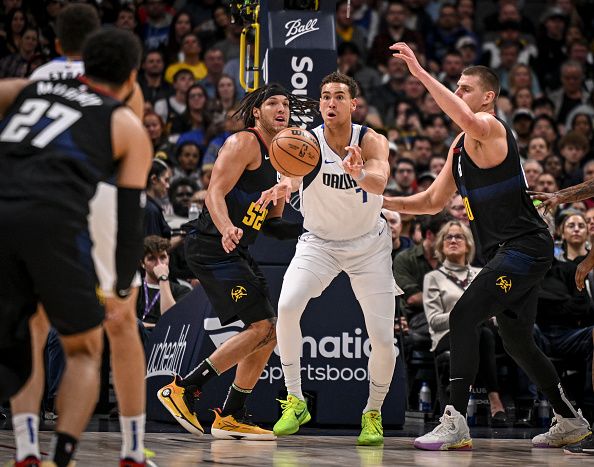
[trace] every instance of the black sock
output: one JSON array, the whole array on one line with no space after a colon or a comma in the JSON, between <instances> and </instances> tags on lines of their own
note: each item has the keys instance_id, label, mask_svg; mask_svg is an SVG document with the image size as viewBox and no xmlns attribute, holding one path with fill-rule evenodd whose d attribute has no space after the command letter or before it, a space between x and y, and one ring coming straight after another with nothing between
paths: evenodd
<instances>
[{"instance_id":1,"label":"black sock","mask_svg":"<svg viewBox=\"0 0 594 467\"><path fill-rule=\"evenodd\" d=\"M77 446L78 440L67 434L59 432L56 432L53 437L50 457L56 465L58 467L67 467L75 452Z\"/></svg>"},{"instance_id":2,"label":"black sock","mask_svg":"<svg viewBox=\"0 0 594 467\"><path fill-rule=\"evenodd\" d=\"M240 388L233 383L230 388L221 413L222 416L226 416L231 415L236 413L244 407L247 397L251 394L252 390L250 389L244 389Z\"/></svg>"},{"instance_id":3,"label":"black sock","mask_svg":"<svg viewBox=\"0 0 594 467\"><path fill-rule=\"evenodd\" d=\"M204 360L193 370L185 377L182 380L178 381L179 386L186 387L192 386L200 390L204 384L214 377L220 374L207 358Z\"/></svg>"}]
</instances>

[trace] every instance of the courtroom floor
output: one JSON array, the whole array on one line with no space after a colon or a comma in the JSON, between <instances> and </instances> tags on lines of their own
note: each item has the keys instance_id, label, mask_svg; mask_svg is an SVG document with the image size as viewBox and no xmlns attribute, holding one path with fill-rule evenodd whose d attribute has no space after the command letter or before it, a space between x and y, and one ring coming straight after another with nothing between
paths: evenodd
<instances>
[{"instance_id":1,"label":"courtroom floor","mask_svg":"<svg viewBox=\"0 0 594 467\"><path fill-rule=\"evenodd\" d=\"M175 425L152 423L147 425L146 446L157 454L152 460L158 467L179 467L203 465L217 466L274 467L290 467L339 466L343 467L394 466L492 466L553 466L594 465L594 456L574 456L564 455L562 449L531 449L530 438L543 430L510 428L496 430L485 427L471 429L475 449L470 452L431 452L415 450L412 445L413 438L432 428L435 424L423 424L420 420L407 421L402 430L387 430L384 448L356 447L357 429L334 429L302 428L300 434L270 442L259 442L214 440L209 434L199 438L184 432ZM117 431L117 421L94 418L83 437L77 455L77 467L99 467L116 466L121 437ZM14 452L12 432L8 424L0 424L0 465L11 458ZM51 432L43 430L40 434L42 451L47 451ZM45 423L43 428L51 428L51 423Z\"/></svg>"}]
</instances>

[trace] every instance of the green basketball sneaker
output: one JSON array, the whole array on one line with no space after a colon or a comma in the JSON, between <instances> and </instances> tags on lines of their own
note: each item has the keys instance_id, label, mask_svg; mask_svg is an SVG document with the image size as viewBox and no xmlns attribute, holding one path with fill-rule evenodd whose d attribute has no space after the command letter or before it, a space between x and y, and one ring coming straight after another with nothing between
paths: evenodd
<instances>
[{"instance_id":1,"label":"green basketball sneaker","mask_svg":"<svg viewBox=\"0 0 594 467\"><path fill-rule=\"evenodd\" d=\"M297 398L296 396L289 394L286 401L277 399L281 403L282 413L281 418L276 423L273 428L274 434L278 436L290 435L296 433L301 425L310 421L311 416L308 410L306 402Z\"/></svg>"},{"instance_id":2,"label":"green basketball sneaker","mask_svg":"<svg viewBox=\"0 0 594 467\"><path fill-rule=\"evenodd\" d=\"M362 415L361 426L362 424L362 429L357 441L357 445L368 446L373 446L382 445L384 441L383 435L382 418L380 413L375 410L370 410Z\"/></svg>"}]
</instances>

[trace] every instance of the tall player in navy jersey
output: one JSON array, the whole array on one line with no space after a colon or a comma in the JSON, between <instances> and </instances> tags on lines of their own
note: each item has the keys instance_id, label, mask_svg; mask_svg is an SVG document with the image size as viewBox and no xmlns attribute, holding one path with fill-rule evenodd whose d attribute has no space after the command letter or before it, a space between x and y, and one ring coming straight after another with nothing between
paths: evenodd
<instances>
[{"instance_id":1,"label":"tall player in navy jersey","mask_svg":"<svg viewBox=\"0 0 594 467\"><path fill-rule=\"evenodd\" d=\"M223 326L239 319L246 325L243 331L229 339L184 378L176 377L173 382L157 391L159 399L181 425L191 432L200 435L204 431L196 415L195 403L204 385L213 378L236 366L236 373L221 412L216 411L211 433L215 437L226 439L275 440L274 434L245 420L245 402L258 380L276 344L275 328L276 314L270 302L267 282L248 250L260 232L281 239L297 237L301 232L301 225L287 222L281 218L284 203L279 203L269 210L256 203L262 191L276 182L278 174L270 162L268 147L273 137L287 126L291 115L298 116L314 108L315 103L293 96L279 85L271 84L259 89L243 98L238 112L243 118L246 128L229 137L219 151L209 186L204 209L197 220L188 224L189 232L186 242L186 257L188 264L204 288Z\"/></svg>"},{"instance_id":2,"label":"tall player in navy jersey","mask_svg":"<svg viewBox=\"0 0 594 467\"><path fill-rule=\"evenodd\" d=\"M555 369L549 360L536 346L532 335L540 283L552 262L553 244L547 228L526 192L527 186L520 162L518 148L511 129L495 115L495 102L500 90L497 76L489 68L478 66L466 68L459 79L456 91L452 93L423 69L412 51L405 43L399 42L390 47L395 56L406 63L412 75L418 78L428 90L442 110L463 130L452 142L444 169L427 191L408 197L385 198L384 207L398 212L416 214L434 214L442 210L456 189L462 196L478 250L487 264L462 296L450 314L451 363L450 368L450 405L446 406L441 422L433 431L415 440L415 447L428 450L472 449L472 442L465 416L469 395L468 387L474 383L478 367L478 325L492 316L496 316L500 334L506 350L538 386L550 401L555 413L555 422L547 432L532 439L534 447L558 447L579 441L590 434L589 424L566 398Z\"/></svg>"},{"instance_id":3,"label":"tall player in navy jersey","mask_svg":"<svg viewBox=\"0 0 594 467\"><path fill-rule=\"evenodd\" d=\"M102 339L100 325L103 320L102 301L112 322L109 326L123 331L127 308L134 310L134 291L130 289L142 248L142 211L140 203L151 156L150 142L140 121L123 103L134 93L136 72L139 62L140 44L132 34L114 30L95 33L88 41L83 53L88 75L77 79L28 82L5 82L0 89L3 119L0 125L1 167L7 178L0 182L0 206L4 228L0 258L5 266L1 293L3 322L20 326L39 302L44 306L51 324L59 331L66 356L67 365L58 396L59 420L51 459L59 466L66 465L74 453L77 440L85 426L96 402ZM119 207L116 217L117 245L113 241L104 279L112 285L103 282L98 287L88 223L89 204L99 182L115 175L118 189L113 191ZM35 423L44 382L31 378L23 390L12 399L17 445L16 465L39 465ZM122 459L122 466L144 466L144 453L140 449L138 462L132 458ZM1 341L3 346L17 335L13 326L6 325ZM139 429L130 434L137 448L141 442ZM31 211L42 212L31 225L26 221ZM7 89L10 84L23 90L16 98ZM2 375L11 363L0 360ZM143 381L142 361L135 378ZM129 342L124 339L121 352L126 353ZM118 372L132 372L119 366ZM32 448L26 458L18 458ZM134 329L134 313L130 317Z\"/></svg>"},{"instance_id":4,"label":"tall player in navy jersey","mask_svg":"<svg viewBox=\"0 0 594 467\"><path fill-rule=\"evenodd\" d=\"M285 274L278 306L277 337L288 397L280 403L284 412L273 428L276 435L291 435L311 418L302 392L300 358L302 343L300 319L310 299L320 296L338 274L344 270L349 276L353 290L363 312L372 350L369 359L369 397L362 416L362 429L357 443L361 445L381 445L383 441L381 407L390 387L396 360L393 329L395 306L395 294L401 293L394 283L391 254L392 246L390 230L381 214L382 196L389 176L388 139L369 128L352 123L351 115L356 107L357 86L352 78L335 71L321 81L320 110L324 124L312 130L320 144L321 156L318 164L310 174L299 178L283 178L280 183L263 193L259 201L264 206L287 198L299 188L305 233L300 236L294 256Z\"/></svg>"},{"instance_id":5,"label":"tall player in navy jersey","mask_svg":"<svg viewBox=\"0 0 594 467\"><path fill-rule=\"evenodd\" d=\"M128 308L121 306L113 310L107 310L104 328L110 341L114 386L118 403L122 441L121 458L141 462L144 457L145 385L138 383L144 379L144 359L142 345L137 332L134 303L128 303ZM49 325L40 305L41 311L31 318L30 325L34 351L32 376L28 384L10 400L17 451L16 460L39 456L37 412L44 389L43 384L44 370L42 353L47 338ZM82 57L83 44L87 37L100 28L100 21L96 8L87 4L71 4L61 10L56 23L56 50L65 54L36 69L30 77L31 80L51 80L77 78L85 73ZM94 264L104 296L112 294L114 250L117 232L116 187L111 183L100 182L90 205L89 227L93 246ZM142 119L143 103L141 90L136 83L134 92L126 104ZM21 429L20 424L31 423L31 432Z\"/></svg>"}]
</instances>

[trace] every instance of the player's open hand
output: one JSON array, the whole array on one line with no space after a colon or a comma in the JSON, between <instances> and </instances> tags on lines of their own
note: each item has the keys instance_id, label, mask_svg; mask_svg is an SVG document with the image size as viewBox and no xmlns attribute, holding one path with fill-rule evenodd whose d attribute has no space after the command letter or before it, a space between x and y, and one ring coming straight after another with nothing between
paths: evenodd
<instances>
[{"instance_id":1,"label":"player's open hand","mask_svg":"<svg viewBox=\"0 0 594 467\"><path fill-rule=\"evenodd\" d=\"M350 175L356 180L361 178L361 174L364 165L363 160L361 154L361 148L357 145L344 147L348 151L348 155L343 159L342 163L344 171Z\"/></svg>"},{"instance_id":2,"label":"player's open hand","mask_svg":"<svg viewBox=\"0 0 594 467\"><path fill-rule=\"evenodd\" d=\"M540 203L534 203L538 209L544 209L544 214L552 213L556 206L558 206L560 203L559 197L558 197L556 192L552 193L530 191L526 191L533 201L540 201Z\"/></svg>"},{"instance_id":3,"label":"player's open hand","mask_svg":"<svg viewBox=\"0 0 594 467\"><path fill-rule=\"evenodd\" d=\"M224 249L227 254L234 250L239 242L243 235L243 230L232 225L225 228L222 234L222 238L221 242Z\"/></svg>"},{"instance_id":4,"label":"player's open hand","mask_svg":"<svg viewBox=\"0 0 594 467\"><path fill-rule=\"evenodd\" d=\"M290 201L291 191L292 193L291 178L285 178L279 183L275 185L271 188L263 192L260 197L256 202L257 205L261 206L261 208L265 208L272 202L275 207L278 200L284 198L287 203Z\"/></svg>"},{"instance_id":5,"label":"player's open hand","mask_svg":"<svg viewBox=\"0 0 594 467\"><path fill-rule=\"evenodd\" d=\"M424 71L423 67L422 67L414 53L406 43L402 42L397 42L388 48L393 51L393 56L402 60L406 63L408 67L410 72L413 76L418 78Z\"/></svg>"},{"instance_id":6,"label":"player's open hand","mask_svg":"<svg viewBox=\"0 0 594 467\"><path fill-rule=\"evenodd\" d=\"M575 280L576 286L579 291L582 291L585 285L585 280L588 274L594 267L594 254L592 254L594 250L591 250L589 254L578 264L575 276Z\"/></svg>"}]
</instances>

